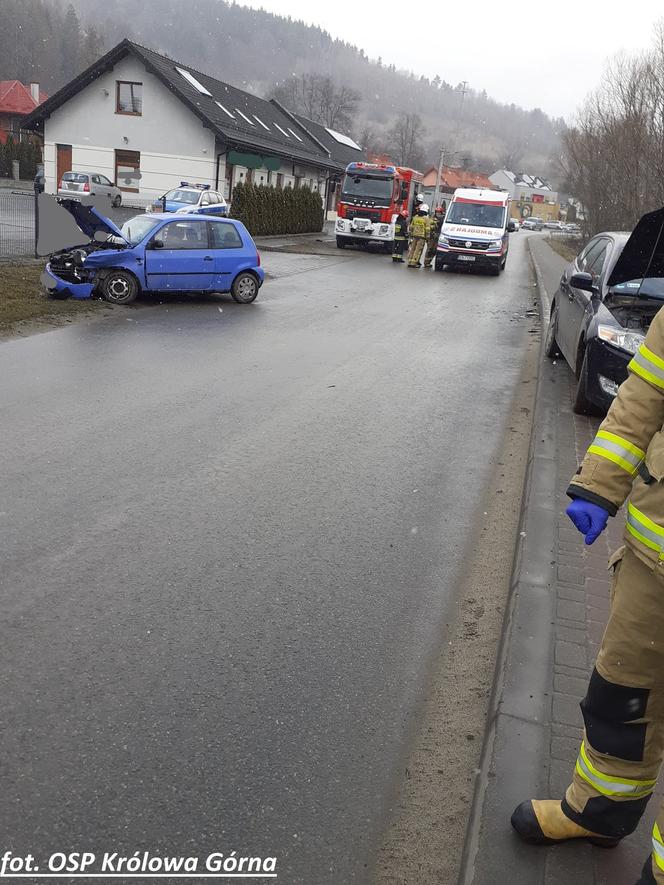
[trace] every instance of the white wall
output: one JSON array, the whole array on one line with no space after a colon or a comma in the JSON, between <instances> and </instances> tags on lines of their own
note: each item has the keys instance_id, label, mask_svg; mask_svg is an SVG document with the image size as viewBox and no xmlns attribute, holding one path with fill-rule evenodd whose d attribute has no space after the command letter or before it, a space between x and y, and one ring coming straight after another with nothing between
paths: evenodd
<instances>
[{"instance_id":1,"label":"white wall","mask_svg":"<svg viewBox=\"0 0 664 885\"><path fill-rule=\"evenodd\" d=\"M117 64L113 70L101 76L57 110L45 121L44 140L44 159L46 191L53 194L56 190L56 143L72 144L72 169L83 171L98 171L114 179L114 153L115 149L141 152L141 177L139 189L143 201L159 196L185 179L214 185L216 173L215 139L212 132L135 59L127 58ZM117 80L142 82L143 111L141 116L115 114ZM125 198L127 202L138 195L127 193ZM220 168L220 183L224 174L223 161Z\"/></svg>"}]
</instances>

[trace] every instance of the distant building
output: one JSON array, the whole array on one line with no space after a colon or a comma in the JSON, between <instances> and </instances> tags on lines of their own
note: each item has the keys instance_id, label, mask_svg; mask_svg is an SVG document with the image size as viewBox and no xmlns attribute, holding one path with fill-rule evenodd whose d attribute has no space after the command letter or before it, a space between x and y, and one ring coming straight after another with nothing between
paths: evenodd
<instances>
[{"instance_id":1,"label":"distant building","mask_svg":"<svg viewBox=\"0 0 664 885\"><path fill-rule=\"evenodd\" d=\"M510 194L512 201L512 216L518 218L533 216L541 218L545 221L552 220L558 220L560 215L560 206L558 202L558 195L547 181L539 176L521 172L516 173L502 169L489 176L493 186L506 191Z\"/></svg>"},{"instance_id":2,"label":"distant building","mask_svg":"<svg viewBox=\"0 0 664 885\"><path fill-rule=\"evenodd\" d=\"M124 204L145 205L185 180L210 185L228 198L239 181L278 187L303 186L319 192L325 201L347 163L348 151L362 160L363 152L347 136L297 117L277 102L264 99L216 79L172 59L125 39L29 114L23 121L24 128L43 134L45 184L47 193L55 193L64 172L71 170L103 173L125 191Z\"/></svg>"},{"instance_id":3,"label":"distant building","mask_svg":"<svg viewBox=\"0 0 664 885\"><path fill-rule=\"evenodd\" d=\"M39 84L35 82L26 85L17 80L0 80L0 143L5 144L10 135L16 143L22 138L21 121L24 116L33 112L48 96L40 90Z\"/></svg>"},{"instance_id":4,"label":"distant building","mask_svg":"<svg viewBox=\"0 0 664 885\"><path fill-rule=\"evenodd\" d=\"M443 166L440 187L440 200L447 202L457 188L465 188L474 187L491 189L494 187L488 176L482 172L459 167ZM434 199L438 168L432 167L424 174L421 190L427 202L431 203Z\"/></svg>"}]
</instances>

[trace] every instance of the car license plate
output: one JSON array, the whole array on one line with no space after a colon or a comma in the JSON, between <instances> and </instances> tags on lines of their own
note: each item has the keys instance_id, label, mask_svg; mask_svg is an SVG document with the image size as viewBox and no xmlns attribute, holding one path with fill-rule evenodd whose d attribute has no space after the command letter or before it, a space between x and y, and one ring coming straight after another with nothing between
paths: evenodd
<instances>
[{"instance_id":1,"label":"car license plate","mask_svg":"<svg viewBox=\"0 0 664 885\"><path fill-rule=\"evenodd\" d=\"M474 262L475 260L475 256L469 255L459 255L458 258L459 261L465 261Z\"/></svg>"},{"instance_id":2,"label":"car license plate","mask_svg":"<svg viewBox=\"0 0 664 885\"><path fill-rule=\"evenodd\" d=\"M365 220L360 220L356 221L356 229L362 231L367 229L369 225L369 221Z\"/></svg>"}]
</instances>

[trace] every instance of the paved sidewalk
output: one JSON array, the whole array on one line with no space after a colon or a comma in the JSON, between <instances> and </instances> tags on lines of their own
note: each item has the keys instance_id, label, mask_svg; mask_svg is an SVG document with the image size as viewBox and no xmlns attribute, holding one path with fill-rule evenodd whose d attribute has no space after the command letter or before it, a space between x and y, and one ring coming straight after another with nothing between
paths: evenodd
<instances>
[{"instance_id":1,"label":"paved sidewalk","mask_svg":"<svg viewBox=\"0 0 664 885\"><path fill-rule=\"evenodd\" d=\"M574 379L563 359L554 362L544 359L539 383L529 479L524 506L522 545L517 557L511 611L494 702L494 716L485 747L484 771L480 778L464 871L459 881L465 885L493 885L504 882L527 885L634 885L650 846L650 831L662 791L655 796L639 830L615 850L605 850L578 843L542 849L525 845L512 833L509 820L513 808L524 798L561 796L567 787L578 750L582 724L579 703L585 692L608 614L609 578L606 559L621 543L624 519L621 513L590 549L565 515L567 485L597 429L599 420L574 415L570 406ZM541 237L533 237L530 243L539 274L544 304L554 291L565 263Z\"/></svg>"}]
</instances>

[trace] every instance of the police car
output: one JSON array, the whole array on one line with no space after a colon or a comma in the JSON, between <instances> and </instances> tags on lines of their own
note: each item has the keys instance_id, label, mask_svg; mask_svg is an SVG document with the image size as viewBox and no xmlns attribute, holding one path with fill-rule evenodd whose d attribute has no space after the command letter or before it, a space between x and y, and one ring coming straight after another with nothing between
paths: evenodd
<instances>
[{"instance_id":1,"label":"police car","mask_svg":"<svg viewBox=\"0 0 664 885\"><path fill-rule=\"evenodd\" d=\"M161 211L191 214L198 213L220 216L227 216L227 205L223 195L216 191L210 189L210 185L200 184L193 184L183 181L180 186L164 194L151 208L155 211Z\"/></svg>"}]
</instances>

